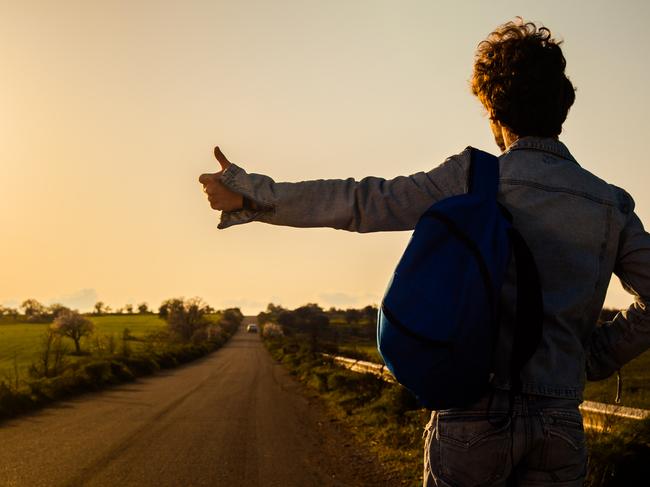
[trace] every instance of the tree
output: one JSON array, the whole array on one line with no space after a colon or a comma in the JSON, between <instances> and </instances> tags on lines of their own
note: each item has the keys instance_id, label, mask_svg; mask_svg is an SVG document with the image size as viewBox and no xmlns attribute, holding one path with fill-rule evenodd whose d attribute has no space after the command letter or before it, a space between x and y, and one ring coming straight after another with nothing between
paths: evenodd
<instances>
[{"instance_id":1,"label":"tree","mask_svg":"<svg viewBox=\"0 0 650 487\"><path fill-rule=\"evenodd\" d=\"M235 325L239 326L243 322L244 316L239 308L229 308L224 310L221 317L220 322L223 323Z\"/></svg>"},{"instance_id":2,"label":"tree","mask_svg":"<svg viewBox=\"0 0 650 487\"><path fill-rule=\"evenodd\" d=\"M189 299L177 298L166 300L161 307L164 311L165 319L167 322L169 329L176 338L182 341L189 341L196 337L202 336L209 322L205 317L207 306L199 297Z\"/></svg>"},{"instance_id":3,"label":"tree","mask_svg":"<svg viewBox=\"0 0 650 487\"><path fill-rule=\"evenodd\" d=\"M65 311L59 315L51 326L53 331L74 341L76 353L81 354L80 342L81 338L91 335L94 330L94 326L90 320L75 311Z\"/></svg>"},{"instance_id":4,"label":"tree","mask_svg":"<svg viewBox=\"0 0 650 487\"><path fill-rule=\"evenodd\" d=\"M138 305L138 311L140 314L144 314L149 312L148 304L145 302L144 302Z\"/></svg>"},{"instance_id":5,"label":"tree","mask_svg":"<svg viewBox=\"0 0 650 487\"><path fill-rule=\"evenodd\" d=\"M5 306L0 305L0 316L11 316L15 319L18 314L19 314L17 309Z\"/></svg>"},{"instance_id":6,"label":"tree","mask_svg":"<svg viewBox=\"0 0 650 487\"><path fill-rule=\"evenodd\" d=\"M258 323L273 322L277 322L278 319L281 313L287 310L278 305L272 304L274 303L269 303L265 311L258 313L257 318Z\"/></svg>"},{"instance_id":7,"label":"tree","mask_svg":"<svg viewBox=\"0 0 650 487\"><path fill-rule=\"evenodd\" d=\"M239 308L229 308L221 311L221 316L219 320L219 326L225 330L234 333L242 324L244 319L244 315Z\"/></svg>"},{"instance_id":8,"label":"tree","mask_svg":"<svg viewBox=\"0 0 650 487\"><path fill-rule=\"evenodd\" d=\"M11 316L16 321L19 315L20 314L18 309L17 308L13 308L10 307L6 308L5 309L5 315Z\"/></svg>"},{"instance_id":9,"label":"tree","mask_svg":"<svg viewBox=\"0 0 650 487\"><path fill-rule=\"evenodd\" d=\"M314 303L310 303L293 310L294 320L294 326L301 331L309 333L311 338L310 343L312 352L320 351L322 340L329 331L329 319L320 306ZM286 326L282 321L283 315L281 315L279 321L283 326L286 331Z\"/></svg>"},{"instance_id":10,"label":"tree","mask_svg":"<svg viewBox=\"0 0 650 487\"><path fill-rule=\"evenodd\" d=\"M374 323L376 322L378 314L378 307L372 305L368 305L362 309L363 313L365 317L369 322Z\"/></svg>"},{"instance_id":11,"label":"tree","mask_svg":"<svg viewBox=\"0 0 650 487\"><path fill-rule=\"evenodd\" d=\"M46 311L46 307L38 301L34 299L27 299L22 303L20 307L28 321L41 321L45 319L47 314Z\"/></svg>"},{"instance_id":12,"label":"tree","mask_svg":"<svg viewBox=\"0 0 650 487\"><path fill-rule=\"evenodd\" d=\"M167 320L171 311L174 309L181 308L184 306L184 302L183 298L169 298L171 299L164 300L159 307L158 314L161 319Z\"/></svg>"},{"instance_id":13,"label":"tree","mask_svg":"<svg viewBox=\"0 0 650 487\"><path fill-rule=\"evenodd\" d=\"M57 318L60 314L66 311L70 311L70 308L67 307L59 303L55 303L50 305L47 309L47 313L50 315L53 320Z\"/></svg>"},{"instance_id":14,"label":"tree","mask_svg":"<svg viewBox=\"0 0 650 487\"><path fill-rule=\"evenodd\" d=\"M278 323L283 326L286 331L287 329L292 330L295 328L296 322L296 317L293 311L286 310L279 313L277 320Z\"/></svg>"},{"instance_id":15,"label":"tree","mask_svg":"<svg viewBox=\"0 0 650 487\"><path fill-rule=\"evenodd\" d=\"M345 310L344 315L347 323L350 324L354 324L358 323L361 319L363 315L363 313L361 310L355 309L350 308Z\"/></svg>"},{"instance_id":16,"label":"tree","mask_svg":"<svg viewBox=\"0 0 650 487\"><path fill-rule=\"evenodd\" d=\"M126 304L124 308L127 314L133 314L133 305L131 304Z\"/></svg>"},{"instance_id":17,"label":"tree","mask_svg":"<svg viewBox=\"0 0 650 487\"><path fill-rule=\"evenodd\" d=\"M314 325L320 326L329 324L329 319L322 308L318 304L310 303L297 308L293 311L299 324L306 327L310 327Z\"/></svg>"},{"instance_id":18,"label":"tree","mask_svg":"<svg viewBox=\"0 0 650 487\"><path fill-rule=\"evenodd\" d=\"M99 301L95 303L93 313L97 315L101 315L106 311L106 307L104 303L101 301Z\"/></svg>"}]
</instances>

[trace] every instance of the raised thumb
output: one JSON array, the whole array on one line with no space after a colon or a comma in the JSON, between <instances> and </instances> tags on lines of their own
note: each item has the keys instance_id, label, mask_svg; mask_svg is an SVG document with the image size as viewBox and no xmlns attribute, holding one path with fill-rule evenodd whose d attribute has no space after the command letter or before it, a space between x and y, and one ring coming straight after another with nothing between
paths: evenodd
<instances>
[{"instance_id":1,"label":"raised thumb","mask_svg":"<svg viewBox=\"0 0 650 487\"><path fill-rule=\"evenodd\" d=\"M216 158L220 164L223 172L224 171L231 165L231 163L221 151L219 147L217 145L214 149L214 154Z\"/></svg>"}]
</instances>

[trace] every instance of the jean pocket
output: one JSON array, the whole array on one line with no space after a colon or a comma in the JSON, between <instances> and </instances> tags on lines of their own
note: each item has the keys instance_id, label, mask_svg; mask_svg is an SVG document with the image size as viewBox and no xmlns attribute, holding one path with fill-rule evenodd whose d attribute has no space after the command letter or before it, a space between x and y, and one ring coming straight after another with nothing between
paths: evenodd
<instances>
[{"instance_id":1,"label":"jean pocket","mask_svg":"<svg viewBox=\"0 0 650 487\"><path fill-rule=\"evenodd\" d=\"M439 417L438 421L439 455L438 471L441 478L453 485L470 485L474 486L489 485L505 476L508 463L508 456L512 439L510 425L511 419L506 416L499 418L489 418L484 414L453 414Z\"/></svg>"},{"instance_id":2,"label":"jean pocket","mask_svg":"<svg viewBox=\"0 0 650 487\"><path fill-rule=\"evenodd\" d=\"M565 443L565 446L570 448L576 451L584 448L585 444L585 435L582 417L579 411L573 410L544 410L541 415L545 436L550 439L554 437Z\"/></svg>"},{"instance_id":3,"label":"jean pocket","mask_svg":"<svg viewBox=\"0 0 650 487\"><path fill-rule=\"evenodd\" d=\"M544 410L541 415L544 437L544 444L540 472L545 472L549 481L558 482L566 482L578 480L586 475L587 463L587 451L585 441L585 436L582 418L579 411L573 410Z\"/></svg>"}]
</instances>

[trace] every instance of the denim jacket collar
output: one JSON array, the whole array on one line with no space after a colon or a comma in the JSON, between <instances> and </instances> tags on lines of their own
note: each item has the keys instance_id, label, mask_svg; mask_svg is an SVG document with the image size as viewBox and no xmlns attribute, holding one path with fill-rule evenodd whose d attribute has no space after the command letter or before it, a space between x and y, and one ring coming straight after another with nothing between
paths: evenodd
<instances>
[{"instance_id":1,"label":"denim jacket collar","mask_svg":"<svg viewBox=\"0 0 650 487\"><path fill-rule=\"evenodd\" d=\"M556 138L545 137L526 136L518 139L507 148L506 153L516 150L527 149L532 150L536 150L550 153L578 164L575 159L564 144Z\"/></svg>"}]
</instances>

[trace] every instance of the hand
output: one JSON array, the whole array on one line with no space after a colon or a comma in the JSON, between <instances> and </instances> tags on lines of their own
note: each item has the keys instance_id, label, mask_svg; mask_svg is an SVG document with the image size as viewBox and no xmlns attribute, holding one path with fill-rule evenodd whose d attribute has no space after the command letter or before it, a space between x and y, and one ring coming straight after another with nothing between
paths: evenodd
<instances>
[{"instance_id":1,"label":"hand","mask_svg":"<svg viewBox=\"0 0 650 487\"><path fill-rule=\"evenodd\" d=\"M238 210L243 208L243 196L239 193L234 192L227 188L221 181L221 177L223 173L231 164L217 146L214 150L215 156L221 166L221 171L211 174L209 173L203 174L199 177L199 181L203 186L203 190L208 196L211 208L215 210L230 211Z\"/></svg>"}]
</instances>

